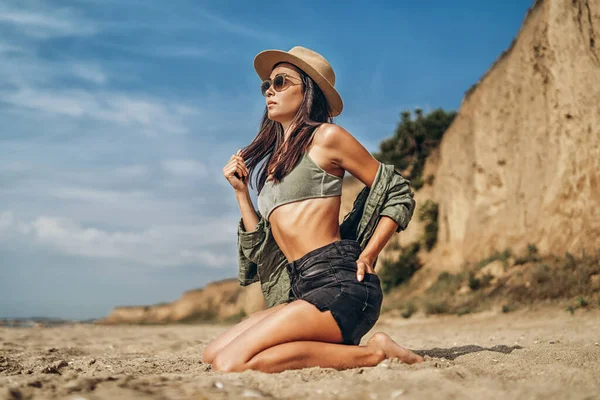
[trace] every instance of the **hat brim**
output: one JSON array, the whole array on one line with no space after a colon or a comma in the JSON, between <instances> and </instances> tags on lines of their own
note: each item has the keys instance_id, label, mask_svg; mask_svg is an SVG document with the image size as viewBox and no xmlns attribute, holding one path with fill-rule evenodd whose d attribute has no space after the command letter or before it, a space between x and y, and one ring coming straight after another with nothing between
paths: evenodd
<instances>
[{"instance_id":1,"label":"hat brim","mask_svg":"<svg viewBox=\"0 0 600 400\"><path fill-rule=\"evenodd\" d=\"M300 58L293 55L287 52L279 50L266 50L258 53L254 60L254 67L261 80L268 79L273 68L278 63L283 62L287 62L296 66L301 69L315 81L326 97L330 108L330 113L332 117L339 115L342 111L343 107L343 102L340 95L324 76Z\"/></svg>"}]
</instances>

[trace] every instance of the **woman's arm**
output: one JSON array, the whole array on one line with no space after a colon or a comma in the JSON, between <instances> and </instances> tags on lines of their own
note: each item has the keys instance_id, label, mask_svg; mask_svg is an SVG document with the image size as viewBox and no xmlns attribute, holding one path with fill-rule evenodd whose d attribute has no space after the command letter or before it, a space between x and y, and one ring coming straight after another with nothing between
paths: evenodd
<instances>
[{"instance_id":1,"label":"woman's arm","mask_svg":"<svg viewBox=\"0 0 600 400\"><path fill-rule=\"evenodd\" d=\"M248 190L235 193L238 201L239 208L241 213L243 224L245 231L250 232L255 231L259 220L259 218L255 210Z\"/></svg>"},{"instance_id":2,"label":"woman's arm","mask_svg":"<svg viewBox=\"0 0 600 400\"><path fill-rule=\"evenodd\" d=\"M245 231L250 232L255 231L259 220L259 216L257 215L252 203L248 188L249 172L242 155L242 149L239 149L230 159L223 169L223 173L225 177L233 187L239 206L242 217L241 228Z\"/></svg>"},{"instance_id":3,"label":"woman's arm","mask_svg":"<svg viewBox=\"0 0 600 400\"><path fill-rule=\"evenodd\" d=\"M328 124L327 128L323 137L324 146L328 151L333 162L354 176L367 186L371 187L376 177L380 162L372 156L368 150L346 130L336 125ZM387 216L382 216L379 220L372 236L367 245L361 253L357 261L357 280L362 281L365 273L376 273L372 267L374 261L390 239L393 233L397 231L399 226L393 219Z\"/></svg>"},{"instance_id":4,"label":"woman's arm","mask_svg":"<svg viewBox=\"0 0 600 400\"><path fill-rule=\"evenodd\" d=\"M375 271L372 267L374 261L396 231L399 225L391 218L383 215L379 220L374 231L365 248L361 253L359 259L369 266L364 268L369 272L373 273ZM359 280L363 280L359 270L357 274Z\"/></svg>"}]
</instances>

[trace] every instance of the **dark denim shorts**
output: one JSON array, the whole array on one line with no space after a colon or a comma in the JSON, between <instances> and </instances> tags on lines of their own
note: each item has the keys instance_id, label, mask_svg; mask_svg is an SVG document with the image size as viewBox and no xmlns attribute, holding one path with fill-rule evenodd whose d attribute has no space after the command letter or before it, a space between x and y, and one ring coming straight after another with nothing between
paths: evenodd
<instances>
[{"instance_id":1,"label":"dark denim shorts","mask_svg":"<svg viewBox=\"0 0 600 400\"><path fill-rule=\"evenodd\" d=\"M361 339L374 325L379 317L383 296L378 275L366 273L362 282L358 281L356 276L357 266L356 261L362 251L358 241L350 239L342 239L311 251L300 258L287 264L287 269L290 276L292 290L295 297L306 301L314 305L321 311L330 310L342 333L343 343L348 344L358 345Z\"/></svg>"}]
</instances>

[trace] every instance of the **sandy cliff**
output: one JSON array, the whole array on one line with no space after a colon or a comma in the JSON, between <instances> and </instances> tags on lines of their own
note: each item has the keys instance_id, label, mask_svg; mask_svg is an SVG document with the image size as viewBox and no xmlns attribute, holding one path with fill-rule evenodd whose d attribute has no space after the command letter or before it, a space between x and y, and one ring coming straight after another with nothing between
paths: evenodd
<instances>
[{"instance_id":1,"label":"sandy cliff","mask_svg":"<svg viewBox=\"0 0 600 400\"><path fill-rule=\"evenodd\" d=\"M535 243L542 254L553 253L560 255L567 251L578 254L583 250L590 252L600 249L600 0L537 0L527 15L518 35L508 50L504 52L483 77L465 96L456 119L446 133L441 144L434 185L431 189L431 197L440 204L438 246L428 264L456 270L466 261L476 261L506 247L522 252L529 243Z\"/></svg>"}]
</instances>

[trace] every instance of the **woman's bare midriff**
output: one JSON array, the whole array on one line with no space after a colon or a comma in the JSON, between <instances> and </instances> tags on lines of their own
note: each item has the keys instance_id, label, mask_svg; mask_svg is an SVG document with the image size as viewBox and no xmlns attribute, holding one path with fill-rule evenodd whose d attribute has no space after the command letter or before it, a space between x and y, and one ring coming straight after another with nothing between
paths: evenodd
<instances>
[{"instance_id":1,"label":"woman's bare midriff","mask_svg":"<svg viewBox=\"0 0 600 400\"><path fill-rule=\"evenodd\" d=\"M297 260L310 251L341 239L340 232L339 219L341 196L331 196L322 198L306 199L282 205L273 210L269 217L273 237L289 262Z\"/></svg>"},{"instance_id":2,"label":"woman's bare midriff","mask_svg":"<svg viewBox=\"0 0 600 400\"><path fill-rule=\"evenodd\" d=\"M340 233L339 218L341 203L341 196L335 196L306 199L281 205L275 208L268 217L274 239L289 262L297 260L310 251L341 239ZM322 169L331 174L343 178L345 172L342 168L331 163L331 156L321 145L321 140L320 136L323 125L315 131L313 143L307 149L308 156Z\"/></svg>"}]
</instances>

